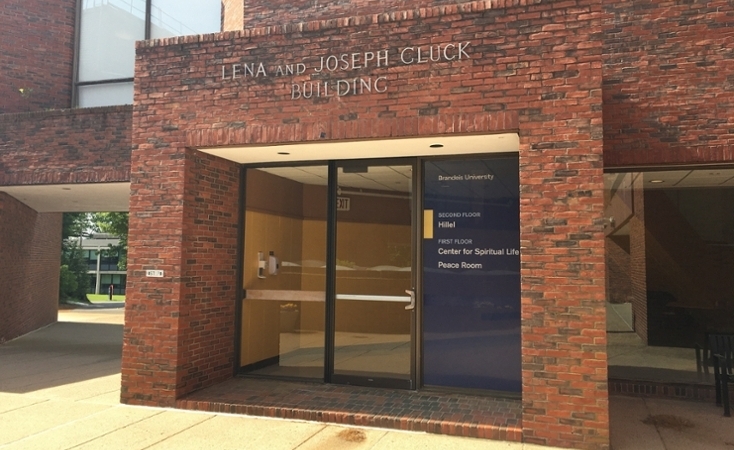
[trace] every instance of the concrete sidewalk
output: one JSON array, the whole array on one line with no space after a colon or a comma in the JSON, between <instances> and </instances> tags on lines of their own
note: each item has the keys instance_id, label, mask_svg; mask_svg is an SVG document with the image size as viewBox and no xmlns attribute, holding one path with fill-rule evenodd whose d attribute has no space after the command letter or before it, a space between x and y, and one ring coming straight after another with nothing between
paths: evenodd
<instances>
[{"instance_id":1,"label":"concrete sidewalk","mask_svg":"<svg viewBox=\"0 0 734 450\"><path fill-rule=\"evenodd\" d=\"M121 309L78 309L60 311L58 323L0 346L0 448L5 449L250 449L461 449L508 450L551 449L532 445L370 428L348 427L316 423L121 405L119 401L120 365L123 313ZM613 397L611 402L613 446L615 450L698 449L734 449L734 420L722 417L720 409L703 403ZM678 430L647 425L642 422L648 415L666 413L689 418L695 426Z\"/></svg>"}]
</instances>

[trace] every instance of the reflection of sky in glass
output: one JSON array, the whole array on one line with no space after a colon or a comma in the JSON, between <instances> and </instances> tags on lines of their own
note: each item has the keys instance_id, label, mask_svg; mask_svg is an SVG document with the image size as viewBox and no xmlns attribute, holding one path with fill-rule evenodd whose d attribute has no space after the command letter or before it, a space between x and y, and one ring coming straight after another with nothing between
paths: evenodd
<instances>
[{"instance_id":1,"label":"reflection of sky in glass","mask_svg":"<svg viewBox=\"0 0 734 450\"><path fill-rule=\"evenodd\" d=\"M221 5L220 0L153 0L151 7L152 38L158 38L185 35L205 34L221 31ZM96 7L109 6L113 7L141 19L145 19L145 0L83 0L83 10L91 9Z\"/></svg>"},{"instance_id":2,"label":"reflection of sky in glass","mask_svg":"<svg viewBox=\"0 0 734 450\"><path fill-rule=\"evenodd\" d=\"M152 38L186 35L206 34L220 31L221 9L220 0L152 0L151 22L153 26Z\"/></svg>"},{"instance_id":3,"label":"reflection of sky in glass","mask_svg":"<svg viewBox=\"0 0 734 450\"><path fill-rule=\"evenodd\" d=\"M83 5L83 9L90 9L96 7L106 6L107 5L115 7L125 12L130 13L139 18L144 20L145 16L145 0L84 0Z\"/></svg>"}]
</instances>

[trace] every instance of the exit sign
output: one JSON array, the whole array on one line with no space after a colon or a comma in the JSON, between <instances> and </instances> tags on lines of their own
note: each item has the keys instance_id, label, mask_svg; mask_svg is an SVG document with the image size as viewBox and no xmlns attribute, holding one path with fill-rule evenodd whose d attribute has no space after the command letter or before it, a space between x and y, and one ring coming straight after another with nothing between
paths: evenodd
<instances>
[{"instance_id":1,"label":"exit sign","mask_svg":"<svg viewBox=\"0 0 734 450\"><path fill-rule=\"evenodd\" d=\"M350 211L350 198L344 197L337 197L337 211Z\"/></svg>"}]
</instances>

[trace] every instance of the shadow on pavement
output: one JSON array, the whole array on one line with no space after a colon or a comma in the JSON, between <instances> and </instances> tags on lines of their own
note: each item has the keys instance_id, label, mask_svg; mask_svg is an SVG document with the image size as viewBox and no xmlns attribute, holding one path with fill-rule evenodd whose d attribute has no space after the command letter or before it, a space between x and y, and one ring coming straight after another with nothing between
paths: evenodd
<instances>
[{"instance_id":1,"label":"shadow on pavement","mask_svg":"<svg viewBox=\"0 0 734 450\"><path fill-rule=\"evenodd\" d=\"M26 393L120 373L123 328L122 324L106 323L84 323L67 321L56 323L6 343L0 346L0 392L13 393Z\"/></svg>"}]
</instances>

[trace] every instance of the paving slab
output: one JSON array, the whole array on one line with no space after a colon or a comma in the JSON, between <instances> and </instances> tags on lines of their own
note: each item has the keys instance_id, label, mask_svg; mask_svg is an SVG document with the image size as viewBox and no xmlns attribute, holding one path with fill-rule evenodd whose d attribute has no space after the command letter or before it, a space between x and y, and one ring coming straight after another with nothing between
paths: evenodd
<instances>
[{"instance_id":1,"label":"paving slab","mask_svg":"<svg viewBox=\"0 0 734 450\"><path fill-rule=\"evenodd\" d=\"M119 404L121 378L121 374L117 374L97 377L87 380L71 382L66 384L35 390L29 393L30 396L51 399L65 399L81 401L90 400L108 394L112 394L115 400L112 404Z\"/></svg>"},{"instance_id":2,"label":"paving slab","mask_svg":"<svg viewBox=\"0 0 734 450\"><path fill-rule=\"evenodd\" d=\"M379 440L373 448L375 450L391 450L395 449L426 450L432 450L436 449L447 450L520 450L523 444L518 443L480 439L422 433L415 433L394 431L388 433ZM549 446L544 449L553 450Z\"/></svg>"},{"instance_id":3,"label":"paving slab","mask_svg":"<svg viewBox=\"0 0 734 450\"><path fill-rule=\"evenodd\" d=\"M17 394L12 394L0 392L0 418L2 414L11 411L46 401L45 399L39 398L34 398Z\"/></svg>"},{"instance_id":4,"label":"paving slab","mask_svg":"<svg viewBox=\"0 0 734 450\"><path fill-rule=\"evenodd\" d=\"M0 445L12 443L19 440L59 426L64 424L88 417L110 407L106 405L64 401L54 401L50 400L33 404L25 407L16 409L0 414Z\"/></svg>"},{"instance_id":5,"label":"paving slab","mask_svg":"<svg viewBox=\"0 0 734 450\"><path fill-rule=\"evenodd\" d=\"M229 450L289 450L297 448L315 434L323 429L325 425L313 423L260 419L242 416L216 415L206 415L198 413L177 412L178 415L188 415L208 419L160 442L149 448L159 450L165 449L188 450L210 449Z\"/></svg>"},{"instance_id":6,"label":"paving slab","mask_svg":"<svg viewBox=\"0 0 734 450\"><path fill-rule=\"evenodd\" d=\"M86 416L43 431L14 442L3 448L3 450L20 450L29 449L62 450L70 449L101 438L106 435L163 412L151 409L118 406L106 409L98 413Z\"/></svg>"},{"instance_id":7,"label":"paving slab","mask_svg":"<svg viewBox=\"0 0 734 450\"><path fill-rule=\"evenodd\" d=\"M94 403L104 404L109 405L120 405L120 391L119 387L116 389L114 389L108 392L84 399L85 402Z\"/></svg>"},{"instance_id":8,"label":"paving slab","mask_svg":"<svg viewBox=\"0 0 734 450\"><path fill-rule=\"evenodd\" d=\"M111 302L108 304L97 304L87 309L79 309L59 310L58 317L59 322L95 323L118 324L124 324L124 303L120 302Z\"/></svg>"},{"instance_id":9,"label":"paving slab","mask_svg":"<svg viewBox=\"0 0 734 450\"><path fill-rule=\"evenodd\" d=\"M614 425L611 429L611 439L615 450L665 450L662 440L656 428L642 423L650 414L644 398L613 396L610 400L610 415L613 419Z\"/></svg>"},{"instance_id":10,"label":"paving slab","mask_svg":"<svg viewBox=\"0 0 734 450\"><path fill-rule=\"evenodd\" d=\"M379 441L389 432L378 428L368 429L353 427L344 427L329 425L331 426L325 426L317 433L298 447L298 450L325 450L329 449L350 450L361 450L374 449Z\"/></svg>"},{"instance_id":11,"label":"paving slab","mask_svg":"<svg viewBox=\"0 0 734 450\"><path fill-rule=\"evenodd\" d=\"M135 408L142 410L150 410L157 413L144 419L119 428L113 431L74 448L81 450L117 449L126 450L146 449L212 418L210 415L196 414L189 414L177 411L159 410L152 408ZM205 441L214 444L219 440L219 435L213 434L206 437Z\"/></svg>"},{"instance_id":12,"label":"paving slab","mask_svg":"<svg viewBox=\"0 0 734 450\"><path fill-rule=\"evenodd\" d=\"M673 400L652 398L645 400L651 415L660 415L664 414L689 421L691 426L672 427L668 426L656 426L666 450L734 450L734 419L730 417L723 417L723 407L718 407L712 402L681 402Z\"/></svg>"},{"instance_id":13,"label":"paving slab","mask_svg":"<svg viewBox=\"0 0 734 450\"><path fill-rule=\"evenodd\" d=\"M199 412L127 406L119 403L122 310L60 311L60 316L65 322L53 325L0 346L0 449L84 449L235 449L362 450L415 449L552 450L548 447L525 444L390 430ZM613 450L734 450L734 418L724 418L722 409L710 403L612 396L610 400L611 430ZM690 420L695 426L679 430L642 423L651 414L676 415Z\"/></svg>"}]
</instances>

